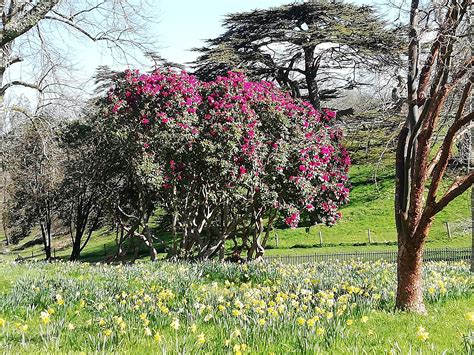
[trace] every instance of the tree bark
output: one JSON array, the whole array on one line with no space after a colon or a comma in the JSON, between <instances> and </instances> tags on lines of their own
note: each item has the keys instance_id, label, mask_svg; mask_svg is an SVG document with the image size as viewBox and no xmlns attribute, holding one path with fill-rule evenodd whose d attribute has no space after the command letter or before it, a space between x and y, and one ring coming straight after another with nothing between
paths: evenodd
<instances>
[{"instance_id":1,"label":"tree bark","mask_svg":"<svg viewBox=\"0 0 474 355\"><path fill-rule=\"evenodd\" d=\"M319 110L321 108L321 104L319 94L319 90L318 85L316 79L318 69L315 63L314 53L315 49L313 46L309 46L304 49L305 67L305 77L308 93L308 100L312 105L315 109Z\"/></svg>"},{"instance_id":2,"label":"tree bark","mask_svg":"<svg viewBox=\"0 0 474 355\"><path fill-rule=\"evenodd\" d=\"M472 238L471 259L471 264L470 271L474 274L474 186L471 189L471 218ZM474 7L472 4L469 8L469 31L471 46L471 55L474 56ZM474 167L474 126L471 126L470 133L470 139L468 163L468 171L470 172ZM474 98L471 94L470 108L471 113L474 109Z\"/></svg>"},{"instance_id":3,"label":"tree bark","mask_svg":"<svg viewBox=\"0 0 474 355\"><path fill-rule=\"evenodd\" d=\"M398 283L396 301L396 308L401 310L412 311L417 313L426 314L426 309L423 302L422 272L423 243L415 242L409 240L399 245L397 261L397 279ZM401 238L407 238L405 236Z\"/></svg>"},{"instance_id":4,"label":"tree bark","mask_svg":"<svg viewBox=\"0 0 474 355\"><path fill-rule=\"evenodd\" d=\"M48 225L48 222L44 223L45 222L41 222L40 224L43 242L45 254L45 258L48 262L51 258L51 242L50 229Z\"/></svg>"}]
</instances>

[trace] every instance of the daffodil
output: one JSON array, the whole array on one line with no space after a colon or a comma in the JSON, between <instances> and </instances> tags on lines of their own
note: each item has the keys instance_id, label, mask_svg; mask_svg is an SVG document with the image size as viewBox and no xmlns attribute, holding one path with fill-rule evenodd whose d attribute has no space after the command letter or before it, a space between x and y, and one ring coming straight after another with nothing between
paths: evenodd
<instances>
[{"instance_id":1,"label":"daffodil","mask_svg":"<svg viewBox=\"0 0 474 355\"><path fill-rule=\"evenodd\" d=\"M232 311L232 315L236 317L237 317L241 314L240 310L236 309L233 309Z\"/></svg>"},{"instance_id":2,"label":"daffodil","mask_svg":"<svg viewBox=\"0 0 474 355\"><path fill-rule=\"evenodd\" d=\"M16 323L16 328L22 333L26 333L26 332L28 329L28 325L24 323Z\"/></svg>"},{"instance_id":3,"label":"daffodil","mask_svg":"<svg viewBox=\"0 0 474 355\"><path fill-rule=\"evenodd\" d=\"M50 314L46 311L42 311L40 314L40 318L42 323L44 324L48 324L50 321Z\"/></svg>"},{"instance_id":4,"label":"daffodil","mask_svg":"<svg viewBox=\"0 0 474 355\"><path fill-rule=\"evenodd\" d=\"M465 314L465 319L474 324L474 310L473 312L469 312Z\"/></svg>"},{"instance_id":5,"label":"daffodil","mask_svg":"<svg viewBox=\"0 0 474 355\"><path fill-rule=\"evenodd\" d=\"M154 340L158 343L160 343L162 340L162 336L159 334L161 333L155 332L154 336Z\"/></svg>"},{"instance_id":6,"label":"daffodil","mask_svg":"<svg viewBox=\"0 0 474 355\"><path fill-rule=\"evenodd\" d=\"M174 318L170 325L173 329L178 330L180 327L180 323L178 318Z\"/></svg>"},{"instance_id":7,"label":"daffodil","mask_svg":"<svg viewBox=\"0 0 474 355\"><path fill-rule=\"evenodd\" d=\"M368 319L369 319L368 316L362 316L361 321L361 323L367 323Z\"/></svg>"},{"instance_id":8,"label":"daffodil","mask_svg":"<svg viewBox=\"0 0 474 355\"><path fill-rule=\"evenodd\" d=\"M200 333L197 337L197 343L200 345L204 344L206 341L206 339L204 333Z\"/></svg>"},{"instance_id":9,"label":"daffodil","mask_svg":"<svg viewBox=\"0 0 474 355\"><path fill-rule=\"evenodd\" d=\"M424 342L425 341L429 338L429 334L425 329L424 327L420 326L417 328L417 332L416 335L419 340Z\"/></svg>"},{"instance_id":10,"label":"daffodil","mask_svg":"<svg viewBox=\"0 0 474 355\"><path fill-rule=\"evenodd\" d=\"M56 303L59 305L64 305L64 300L61 294L56 294L55 299L56 299Z\"/></svg>"}]
</instances>

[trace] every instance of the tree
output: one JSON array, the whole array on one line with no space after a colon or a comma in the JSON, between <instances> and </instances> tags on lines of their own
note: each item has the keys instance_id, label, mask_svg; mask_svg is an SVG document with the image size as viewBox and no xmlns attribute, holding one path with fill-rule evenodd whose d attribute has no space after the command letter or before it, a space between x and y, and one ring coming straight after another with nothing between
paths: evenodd
<instances>
[{"instance_id":1,"label":"tree","mask_svg":"<svg viewBox=\"0 0 474 355\"><path fill-rule=\"evenodd\" d=\"M338 1L327 1L323 0L292 4L264 10L232 14L225 17L224 26L227 31L218 37L207 41L209 46L196 49L201 54L194 64L196 75L203 80L213 79L218 75L224 75L230 70L243 72L254 80L264 79L273 81L296 97L306 99L318 110L321 106L321 101L337 97L342 89L351 89L364 84L358 74L379 71L384 67L398 64L398 55L401 48L401 41L396 29L388 29L385 23L379 19L372 7L355 5Z\"/></svg>"},{"instance_id":2,"label":"tree","mask_svg":"<svg viewBox=\"0 0 474 355\"><path fill-rule=\"evenodd\" d=\"M68 224L72 245L70 260L74 261L80 259L80 254L90 240L92 233L100 226L106 210L113 201L118 184L120 171L122 166L107 138L94 123L96 116L91 112L87 113L85 118L67 123L56 132L63 159L62 167L64 176L59 187L60 199L59 215L62 222Z\"/></svg>"},{"instance_id":3,"label":"tree","mask_svg":"<svg viewBox=\"0 0 474 355\"><path fill-rule=\"evenodd\" d=\"M10 178L7 190L10 196L7 205L6 213L9 226L20 230L15 241L25 237L33 226L39 225L41 233L46 259L51 259L52 234L52 227L58 207L59 194L58 189L62 178L61 163L57 145L49 133L50 127L38 118L34 118L22 126L19 130L8 137L7 167Z\"/></svg>"},{"instance_id":4,"label":"tree","mask_svg":"<svg viewBox=\"0 0 474 355\"><path fill-rule=\"evenodd\" d=\"M101 122L105 129L120 139L120 146L128 147L125 152L127 170L137 177L133 180L138 188L134 196L143 202L128 203L130 212L122 213L135 222L135 231L142 224L145 237L151 230L147 227L150 213L157 207L164 209L170 217L174 241L169 254L174 257L189 259L207 259L217 255L223 258L225 242L231 240L234 244L232 252L236 258L245 251L249 260L263 256L265 239L277 217L281 217L289 227L297 227L302 213L310 215L313 223L334 224L341 216L336 209L348 201L347 172L350 162L348 155L341 142L342 133L330 125L336 114L331 111L317 111L310 103L295 99L268 82L251 82L241 74L231 73L210 82L202 82L184 72L158 70L150 74L130 70L117 78L108 94L100 103L102 109Z\"/></svg>"},{"instance_id":5,"label":"tree","mask_svg":"<svg viewBox=\"0 0 474 355\"><path fill-rule=\"evenodd\" d=\"M2 15L0 30L0 94L2 105L4 95L9 88L19 85L37 90L43 102L65 96L63 92L79 88L70 82L72 67L67 52L68 46L64 44L64 37L58 37L58 32L63 36L69 36L78 42L83 39L104 44L111 51L115 58L127 59L131 56L136 56L133 50L149 51L148 46L150 36L147 32L149 20L147 13L145 0L133 1L124 0L91 2L87 0L76 1L66 0L26 0L6 1L2 0L0 4ZM27 66L31 66L34 75L26 80L11 79L4 74L18 63L28 61Z\"/></svg>"},{"instance_id":6,"label":"tree","mask_svg":"<svg viewBox=\"0 0 474 355\"><path fill-rule=\"evenodd\" d=\"M3 136L9 131L15 129L15 123L11 121L13 106L18 106L30 112L32 116L38 116L44 107L58 106L63 111L67 110L71 111L76 110L75 115L79 115L86 102L82 97L85 92L84 85L75 78L70 49L84 41L97 43L99 48L105 49L113 55L114 60L129 62L131 58L139 57L141 53L149 51L149 45L152 41L148 25L152 16L148 10L147 0L130 1L126 0L109 1L69 0L0 0L1 15L0 38L0 130L2 135L0 144L4 145ZM3 100L9 90L16 87L21 87L35 90L37 102L19 103L18 95L10 96L11 100ZM4 206L8 197L2 187ZM2 179L7 179L2 168ZM20 68L23 75L16 75ZM23 67L19 67L19 62L23 62ZM8 184L4 180L3 187ZM4 102L8 102L7 109Z\"/></svg>"},{"instance_id":7,"label":"tree","mask_svg":"<svg viewBox=\"0 0 474 355\"><path fill-rule=\"evenodd\" d=\"M459 49L458 41L465 33L465 16L470 5L470 0L452 1L440 4L433 1L428 9L421 8L419 0L411 0L408 57L408 114L404 125L399 134L396 158L395 218L398 236L398 259L397 263L398 281L396 304L397 308L421 312L425 312L422 289L422 259L423 249L435 215L446 207L451 201L471 187L474 181L474 171L456 178L452 184L444 192L442 184L442 180L446 173L453 146L474 118L474 112L466 112L467 102L470 96L474 80L473 69L474 58L470 52ZM452 111L445 105L450 96L455 97L456 108ZM439 143L434 138L436 131L443 133ZM457 60L456 55L466 56L461 60ZM435 22L429 19L435 14Z\"/></svg>"}]
</instances>

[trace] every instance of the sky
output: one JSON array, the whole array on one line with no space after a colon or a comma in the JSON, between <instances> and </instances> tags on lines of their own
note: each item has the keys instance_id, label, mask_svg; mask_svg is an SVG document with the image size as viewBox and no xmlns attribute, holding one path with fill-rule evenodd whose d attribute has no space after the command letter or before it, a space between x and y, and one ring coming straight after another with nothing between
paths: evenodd
<instances>
[{"instance_id":1,"label":"sky","mask_svg":"<svg viewBox=\"0 0 474 355\"><path fill-rule=\"evenodd\" d=\"M155 51L164 58L175 63L184 64L191 62L196 58L197 54L189 50L204 45L204 40L216 37L223 32L221 21L226 14L235 12L248 11L258 8L267 8L288 3L292 0L147 0L152 5L149 16L153 19L150 25L150 35L156 39ZM115 60L107 49L90 41L83 36L70 35L67 31L62 30L57 33L51 33L55 38L63 43L61 52L67 52L67 58L71 58L74 69L74 79L90 92L93 92L92 78L98 66L107 65L117 70L123 70L127 67L145 69L143 63L133 62L127 65L121 60ZM12 67L7 73L6 80L19 80L32 81L29 77L37 70L26 61ZM16 87L9 90L6 101L14 100L23 94L32 102L36 101L36 94L34 90L22 87Z\"/></svg>"},{"instance_id":2,"label":"sky","mask_svg":"<svg viewBox=\"0 0 474 355\"><path fill-rule=\"evenodd\" d=\"M194 60L198 54L191 51L192 48L200 47L205 44L204 40L216 37L223 32L222 21L226 14L268 8L290 3L293 0L148 0L152 6L150 16L153 20L150 24L151 35L156 38L156 44L155 51L167 60L181 64L185 64ZM92 78L98 65L108 65L118 70L122 70L127 67L126 63L115 61L109 51L102 49L87 39L73 38L64 32L59 34L59 37L64 44L63 48L74 61L74 77L92 92L93 88ZM28 63L15 65L8 74L10 80L20 79L27 80L28 74ZM22 94L35 101L35 93L30 89L18 87L10 90L10 97L14 98ZM377 1L371 0L352 0L351 2L360 4L364 3L377 5ZM140 64L130 62L129 67L137 67L145 70Z\"/></svg>"},{"instance_id":3,"label":"sky","mask_svg":"<svg viewBox=\"0 0 474 355\"><path fill-rule=\"evenodd\" d=\"M191 48L203 46L204 44L203 40L216 37L224 31L221 24L225 15L229 13L248 11L258 8L266 8L283 5L289 3L289 0L195 0L158 0L159 16L158 21L155 27L159 41L158 46L158 52L167 59L182 64L192 61L196 57L195 53L189 51Z\"/></svg>"}]
</instances>

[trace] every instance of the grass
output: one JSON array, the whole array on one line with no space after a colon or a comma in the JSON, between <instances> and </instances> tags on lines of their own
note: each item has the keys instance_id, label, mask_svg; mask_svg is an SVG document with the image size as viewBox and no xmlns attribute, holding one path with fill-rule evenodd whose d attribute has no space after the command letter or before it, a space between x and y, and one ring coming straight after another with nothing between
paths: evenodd
<instances>
[{"instance_id":1,"label":"grass","mask_svg":"<svg viewBox=\"0 0 474 355\"><path fill-rule=\"evenodd\" d=\"M376 354L385 353L408 354L416 351L417 345L421 342L417 338L418 327L422 326L429 333L428 344L424 344L424 349L427 353L452 354L468 353L463 337L473 330L473 326L466 319L465 314L474 310L474 294L463 298L449 300L439 304L431 304L427 305L428 315L422 316L414 314L376 310L370 313L369 320L348 334L348 342L353 344L350 348L343 346L337 346L333 351L344 353L363 353Z\"/></svg>"},{"instance_id":2,"label":"grass","mask_svg":"<svg viewBox=\"0 0 474 355\"><path fill-rule=\"evenodd\" d=\"M457 354L466 351L464 337L474 330L474 323L465 316L474 310L474 279L466 264L427 263L424 273L426 301L429 313L425 316L394 312L395 266L380 261L372 262L351 261L300 265L253 263L244 265L212 263L140 263L129 266L94 265L81 263L0 263L0 274L4 275L0 287L0 347L5 354L106 353L232 354L349 353L434 353ZM420 339L417 333L420 326L425 328L427 338Z\"/></svg>"},{"instance_id":3,"label":"grass","mask_svg":"<svg viewBox=\"0 0 474 355\"><path fill-rule=\"evenodd\" d=\"M345 248L358 243L368 243L368 230L370 229L372 242L377 243L396 242L396 231L394 223L394 202L393 198L394 178L391 169L385 168L378 177L376 185L373 179L373 169L369 166L354 166L350 172L350 180L353 186L350 196L352 201L341 209L344 218L336 225L331 227L320 226L312 227L308 234L304 228L278 230L278 249L286 249L300 247L320 246L319 231L321 231L323 238L323 244L331 244L339 250L350 250ZM431 230L427 246L432 248L451 247L469 247L471 232L469 228L464 231L460 224L470 218L470 192L466 192L450 204L447 208L437 215ZM453 231L452 239L448 238L445 222L449 222ZM268 246L276 248L276 241L274 237ZM292 254L292 250L287 252Z\"/></svg>"}]
</instances>

